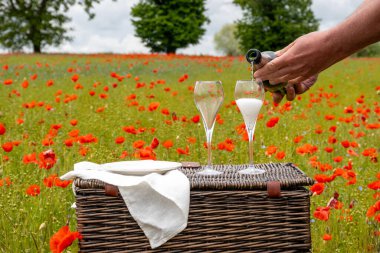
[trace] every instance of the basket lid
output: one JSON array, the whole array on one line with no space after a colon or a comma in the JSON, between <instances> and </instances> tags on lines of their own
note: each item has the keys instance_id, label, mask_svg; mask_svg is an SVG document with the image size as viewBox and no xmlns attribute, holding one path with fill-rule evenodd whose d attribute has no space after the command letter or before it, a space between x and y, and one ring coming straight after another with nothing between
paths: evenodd
<instances>
[{"instance_id":1,"label":"basket lid","mask_svg":"<svg viewBox=\"0 0 380 253\"><path fill-rule=\"evenodd\" d=\"M246 175L237 172L240 170L245 169L248 165L214 165L213 168L224 173L216 176L207 176L196 174L197 171L201 170L201 167L195 168L191 168L183 167L180 169L189 179L192 190L238 190L267 189L267 183L271 181L276 181L280 183L282 189L296 188L302 186L309 186L314 184L314 180L310 178L296 166L291 163L269 163L265 164L255 164L255 166L266 171L265 173L257 175Z\"/></svg>"}]
</instances>

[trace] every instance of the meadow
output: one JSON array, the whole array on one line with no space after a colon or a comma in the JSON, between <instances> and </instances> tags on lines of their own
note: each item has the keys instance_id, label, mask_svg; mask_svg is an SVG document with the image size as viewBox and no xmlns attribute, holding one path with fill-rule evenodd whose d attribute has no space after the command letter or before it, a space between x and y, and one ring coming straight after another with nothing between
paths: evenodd
<instances>
[{"instance_id":1,"label":"meadow","mask_svg":"<svg viewBox=\"0 0 380 253\"><path fill-rule=\"evenodd\" d=\"M71 231L76 231L75 211L70 207L75 200L71 188L71 182L60 181L57 177L73 169L73 164L85 160L98 163L126 160L147 159L206 162L205 133L193 100L193 88L196 80L222 80L226 98L218 116L213 138L213 160L215 164L242 164L248 162L248 145L242 117L234 102L233 92L236 80L250 79L249 66L243 57L232 58L226 57L155 55L1 55L0 60L0 252L50 252L51 236L68 223ZM293 162L318 183L310 188L314 193L311 199L311 223L313 252L380 252L380 167L378 162L380 117L380 59L346 59L322 73L313 88L292 102L283 101L278 105L274 105L268 92L256 127L254 145L256 163L279 162ZM66 252L77 252L76 239Z\"/></svg>"}]
</instances>

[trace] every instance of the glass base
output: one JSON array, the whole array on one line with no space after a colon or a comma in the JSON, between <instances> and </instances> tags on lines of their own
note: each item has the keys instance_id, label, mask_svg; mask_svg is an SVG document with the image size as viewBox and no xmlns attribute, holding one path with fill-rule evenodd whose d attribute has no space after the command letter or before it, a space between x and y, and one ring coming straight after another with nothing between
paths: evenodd
<instances>
[{"instance_id":1,"label":"glass base","mask_svg":"<svg viewBox=\"0 0 380 253\"><path fill-rule=\"evenodd\" d=\"M265 170L256 168L256 167L252 165L247 168L243 170L238 171L239 173L247 175L257 175L262 174L266 172Z\"/></svg>"},{"instance_id":2,"label":"glass base","mask_svg":"<svg viewBox=\"0 0 380 253\"><path fill-rule=\"evenodd\" d=\"M213 175L211 176L220 175L224 173L219 171L218 171L208 167L207 166L204 170L196 172L196 174L203 175Z\"/></svg>"}]
</instances>

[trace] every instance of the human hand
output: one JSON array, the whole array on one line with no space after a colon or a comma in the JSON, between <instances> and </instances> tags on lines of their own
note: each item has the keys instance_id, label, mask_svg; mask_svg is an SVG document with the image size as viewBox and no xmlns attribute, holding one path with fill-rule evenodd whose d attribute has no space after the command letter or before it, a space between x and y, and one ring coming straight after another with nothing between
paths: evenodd
<instances>
[{"instance_id":1,"label":"human hand","mask_svg":"<svg viewBox=\"0 0 380 253\"><path fill-rule=\"evenodd\" d=\"M285 88L286 90L286 98L289 102L295 99L296 95L302 94L305 92L317 81L318 75L315 75L299 83L295 84L290 84L288 83ZM280 92L277 92L273 93L273 102L277 104L279 104L283 98L285 96Z\"/></svg>"},{"instance_id":2,"label":"human hand","mask_svg":"<svg viewBox=\"0 0 380 253\"><path fill-rule=\"evenodd\" d=\"M314 75L316 75L336 62L340 56L337 51L338 46L333 44L328 31L323 31L319 32L313 32L300 37L292 43L280 51L276 52L277 57L259 69L254 74L255 79L268 80L271 84L282 83L297 84L296 89L301 90L300 86L302 82ZM290 94L292 94L292 90L290 90Z\"/></svg>"}]
</instances>

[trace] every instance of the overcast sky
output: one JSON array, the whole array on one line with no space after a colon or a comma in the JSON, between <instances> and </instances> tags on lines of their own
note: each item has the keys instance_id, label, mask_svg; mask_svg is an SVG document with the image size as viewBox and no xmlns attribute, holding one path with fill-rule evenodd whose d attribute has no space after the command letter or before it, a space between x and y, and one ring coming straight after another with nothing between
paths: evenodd
<instances>
[{"instance_id":1,"label":"overcast sky","mask_svg":"<svg viewBox=\"0 0 380 253\"><path fill-rule=\"evenodd\" d=\"M53 52L86 53L108 52L117 53L148 53L149 49L144 47L139 38L134 36L134 28L130 21L130 8L140 0L120 0L116 1L108 0L104 0L99 4L95 5L94 11L96 15L93 20L88 20L88 16L79 5L74 6L69 10L68 15L72 20L69 25L75 30L69 33L73 37L73 41L65 43L58 47L51 47L44 51ZM222 26L228 23L232 23L241 17L242 13L241 8L233 4L233 0L207 0L207 10L206 14L209 18L211 22L206 26L206 32L198 45L189 47L185 49L178 50L177 53L190 54L204 54L217 55L220 53L214 50L213 35L220 30ZM312 7L316 18L320 19L320 29L326 29L338 23L343 20L359 6L362 0L314 0Z\"/></svg>"}]
</instances>

